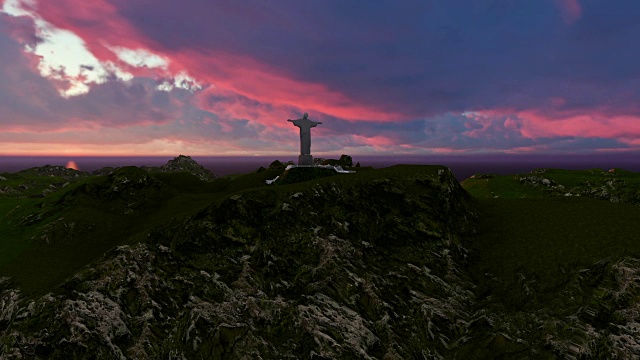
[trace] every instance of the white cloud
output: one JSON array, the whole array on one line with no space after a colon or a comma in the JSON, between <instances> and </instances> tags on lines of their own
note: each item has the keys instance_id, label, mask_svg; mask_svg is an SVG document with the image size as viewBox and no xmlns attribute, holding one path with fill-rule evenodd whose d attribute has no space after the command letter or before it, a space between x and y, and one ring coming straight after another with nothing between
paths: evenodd
<instances>
[{"instance_id":1,"label":"white cloud","mask_svg":"<svg viewBox=\"0 0 640 360\"><path fill-rule=\"evenodd\" d=\"M132 67L141 68L158 69L161 77L167 79L155 89L159 91L171 91L176 88L191 91L199 90L203 87L185 72L174 74L169 73L169 59L145 49L133 49L105 44L118 58L122 62L101 61L90 52L82 38L70 31L58 28L46 21L35 12L35 0L5 0L2 7L1 11L14 17L25 16L33 19L38 37L41 41L34 45L24 44L24 50L39 56L38 70L41 76L49 79L56 80L56 86L61 96L67 98L88 93L91 89L91 84L101 84L111 80L130 81L135 76L123 69L122 63Z\"/></svg>"},{"instance_id":2,"label":"white cloud","mask_svg":"<svg viewBox=\"0 0 640 360\"><path fill-rule=\"evenodd\" d=\"M28 44L24 46L24 50L37 55L40 59L37 69L43 77L59 81L66 85L57 88L62 97L70 97L85 94L90 91L90 84L101 84L112 78L127 81L133 78L133 75L123 70L113 63L100 61L88 50L84 41L71 31L57 28L43 19L31 10L35 8L34 0L6 0L1 11L14 17L27 16L33 19L37 35L41 41L34 46Z\"/></svg>"},{"instance_id":3,"label":"white cloud","mask_svg":"<svg viewBox=\"0 0 640 360\"><path fill-rule=\"evenodd\" d=\"M33 0L5 0L1 11L12 16L18 17L19 16L29 16L33 17L33 13L27 8L33 8L35 1ZM22 5L25 3L26 7Z\"/></svg>"},{"instance_id":4,"label":"white cloud","mask_svg":"<svg viewBox=\"0 0 640 360\"><path fill-rule=\"evenodd\" d=\"M121 47L109 47L118 57L122 61L133 67L162 68L161 69L167 70L168 64L168 60L149 51L142 49L132 49Z\"/></svg>"},{"instance_id":5,"label":"white cloud","mask_svg":"<svg viewBox=\"0 0 640 360\"><path fill-rule=\"evenodd\" d=\"M36 20L38 36L43 40L30 50L41 58L37 69L43 77L62 81L67 84L66 88L59 89L61 95L65 97L77 96L89 92L91 83L100 84L113 77L125 81L130 80L133 76L112 63L102 63L87 49L84 41L72 32L56 28L42 20Z\"/></svg>"},{"instance_id":6,"label":"white cloud","mask_svg":"<svg viewBox=\"0 0 640 360\"><path fill-rule=\"evenodd\" d=\"M195 80L196 79L191 78L186 72L181 72L171 79L165 79L161 84L156 87L157 90L164 91L170 91L176 88L182 89L193 92L199 90L204 87Z\"/></svg>"}]
</instances>

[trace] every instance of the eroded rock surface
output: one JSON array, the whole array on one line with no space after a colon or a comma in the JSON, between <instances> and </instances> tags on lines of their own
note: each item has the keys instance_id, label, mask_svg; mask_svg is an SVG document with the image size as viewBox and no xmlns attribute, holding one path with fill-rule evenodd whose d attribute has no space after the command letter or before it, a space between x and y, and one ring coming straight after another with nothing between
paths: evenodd
<instances>
[{"instance_id":1,"label":"eroded rock surface","mask_svg":"<svg viewBox=\"0 0 640 360\"><path fill-rule=\"evenodd\" d=\"M472 228L473 213L466 194L445 167L401 179L393 177L347 183L328 181L295 192L263 190L235 195L183 222L161 228L149 235L149 242L120 247L108 253L101 262L83 271L64 284L60 292L29 300L20 298L19 292L4 283L0 324L3 358L74 358L240 358L409 358L417 356L443 356L467 334L472 315L466 311L474 300L473 286L462 268L467 255L461 237Z\"/></svg>"}]
</instances>

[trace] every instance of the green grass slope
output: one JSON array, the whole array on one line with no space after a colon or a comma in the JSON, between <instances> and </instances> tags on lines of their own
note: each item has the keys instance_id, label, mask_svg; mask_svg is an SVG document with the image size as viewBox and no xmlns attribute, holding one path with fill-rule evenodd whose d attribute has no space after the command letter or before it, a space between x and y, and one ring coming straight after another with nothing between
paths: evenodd
<instances>
[{"instance_id":1,"label":"green grass slope","mask_svg":"<svg viewBox=\"0 0 640 360\"><path fill-rule=\"evenodd\" d=\"M537 169L528 174L502 175L475 175L462 182L463 187L474 196L483 198L490 197L513 198L536 198L562 196L586 196L616 202L640 204L640 174L619 169L611 169L607 171L601 169L581 170L546 169Z\"/></svg>"},{"instance_id":2,"label":"green grass slope","mask_svg":"<svg viewBox=\"0 0 640 360\"><path fill-rule=\"evenodd\" d=\"M195 212L221 196L229 183L223 179L217 179L211 182L205 182L188 173L164 173L150 174L139 168L125 167L105 176L88 176L42 198L7 196L0 198L0 209L3 213L0 225L0 268L0 275L11 277L27 293L39 294L50 290L84 266L100 258L104 252L118 245L137 241L144 238L148 230Z\"/></svg>"},{"instance_id":3,"label":"green grass slope","mask_svg":"<svg viewBox=\"0 0 640 360\"><path fill-rule=\"evenodd\" d=\"M119 245L143 241L152 229L180 220L215 202L237 193L256 188L268 187L264 181L282 175L283 169L272 169L226 178L217 178L207 182L187 172L149 172L142 168L128 167L117 169L108 175L97 176L57 167L42 167L14 174L4 174L4 193L0 195L0 276L7 276L19 284L25 293L40 294L49 291L86 265L98 260L105 252ZM305 178L290 177L290 183L312 180L318 177L315 173ZM287 187L282 185L271 185L274 190Z\"/></svg>"},{"instance_id":4,"label":"green grass slope","mask_svg":"<svg viewBox=\"0 0 640 360\"><path fill-rule=\"evenodd\" d=\"M478 175L462 182L463 187L476 198L479 216L477 234L472 239L471 253L474 259L469 270L478 284L478 310L490 315L491 329L498 334L509 334L509 338L470 342L465 347L479 358L492 358L497 351L510 355L503 358L519 358L518 346L513 337L524 339L530 348L553 349L554 356L570 358L593 358L613 356L628 356L635 346L632 342L622 346L616 345L616 337L637 336L636 331L626 325L638 320L631 316L640 299L640 288L618 284L629 281L616 270L640 257L640 174L618 170L611 172L600 170L577 171L540 169L528 174L497 176Z\"/></svg>"},{"instance_id":5,"label":"green grass slope","mask_svg":"<svg viewBox=\"0 0 640 360\"><path fill-rule=\"evenodd\" d=\"M474 240L473 248L479 259L474 272L478 274L491 273L503 281L512 282L520 274L536 279L536 286L542 292L554 292L566 282L570 271L587 267L601 260L609 258L622 258L626 256L640 257L640 206L628 204L614 204L591 198L551 198L549 199L482 199L478 201L481 206L478 235Z\"/></svg>"},{"instance_id":6,"label":"green grass slope","mask_svg":"<svg viewBox=\"0 0 640 360\"><path fill-rule=\"evenodd\" d=\"M640 174L616 169L613 173L597 169L582 171L551 169L540 169L527 174L497 176L493 175L477 175L462 182L463 187L478 199L480 217L478 234L474 241L474 248L479 259L475 272L481 274L489 272L507 283L512 282L520 274L537 279L537 288L554 291L566 281L570 270L580 269L603 259L640 255L640 206L638 206L640 190Z\"/></svg>"},{"instance_id":7,"label":"green grass slope","mask_svg":"<svg viewBox=\"0 0 640 360\"><path fill-rule=\"evenodd\" d=\"M553 169L539 169L527 174L505 175L477 175L462 182L462 187L479 200L486 214L480 224L486 234L510 241L532 242L536 239L572 239L576 241L599 239L603 244L594 248L592 243L586 243L594 255L612 256L614 249L628 249L633 252L637 248L635 231L639 230L637 221L640 199L640 174L617 169L611 172L598 169L581 171ZM557 243L564 244L571 242L564 240Z\"/></svg>"}]
</instances>

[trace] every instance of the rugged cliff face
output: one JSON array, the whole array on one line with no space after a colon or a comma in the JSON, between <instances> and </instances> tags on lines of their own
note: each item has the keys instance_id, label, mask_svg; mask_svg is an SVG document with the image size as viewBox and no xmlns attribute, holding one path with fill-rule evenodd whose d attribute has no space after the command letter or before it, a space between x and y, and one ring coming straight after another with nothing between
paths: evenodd
<instances>
[{"instance_id":1,"label":"rugged cliff face","mask_svg":"<svg viewBox=\"0 0 640 360\"><path fill-rule=\"evenodd\" d=\"M26 300L6 279L0 284L3 288L0 305L1 353L4 358L186 358L438 358L446 355L473 332L475 323L468 311L474 302L473 285L463 269L467 256L463 238L472 230L473 213L468 196L445 167L402 166L348 176L334 177L293 185L258 189L235 193L185 220L154 229L146 241L112 250L100 261L77 274L56 292Z\"/></svg>"}]
</instances>

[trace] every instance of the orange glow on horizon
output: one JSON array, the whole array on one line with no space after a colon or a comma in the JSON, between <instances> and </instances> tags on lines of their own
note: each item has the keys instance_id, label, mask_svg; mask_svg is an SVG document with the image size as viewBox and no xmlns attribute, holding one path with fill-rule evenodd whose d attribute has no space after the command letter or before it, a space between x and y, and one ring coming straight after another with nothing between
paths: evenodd
<instances>
[{"instance_id":1,"label":"orange glow on horizon","mask_svg":"<svg viewBox=\"0 0 640 360\"><path fill-rule=\"evenodd\" d=\"M69 169L80 170L78 166L75 161L71 160L70 161L69 160L65 166L65 167Z\"/></svg>"}]
</instances>

